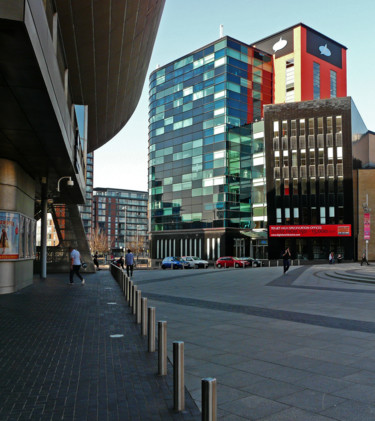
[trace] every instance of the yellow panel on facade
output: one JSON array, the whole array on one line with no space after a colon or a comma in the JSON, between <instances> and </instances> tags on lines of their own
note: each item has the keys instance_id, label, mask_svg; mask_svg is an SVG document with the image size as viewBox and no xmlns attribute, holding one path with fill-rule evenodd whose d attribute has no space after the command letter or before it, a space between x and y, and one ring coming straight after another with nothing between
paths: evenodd
<instances>
[{"instance_id":1,"label":"yellow panel on facade","mask_svg":"<svg viewBox=\"0 0 375 421\"><path fill-rule=\"evenodd\" d=\"M274 60L274 66L275 88L275 104L281 103L285 103L286 95L286 61L290 60L294 58L294 53L289 54Z\"/></svg>"},{"instance_id":2,"label":"yellow panel on facade","mask_svg":"<svg viewBox=\"0 0 375 421\"><path fill-rule=\"evenodd\" d=\"M302 54L301 51L302 46L301 37L301 25L293 29L293 34L294 52L274 60L275 94L275 103L286 103L286 62L292 60L294 61L294 101L301 101L302 96L301 91L302 82L301 77L301 58Z\"/></svg>"}]
</instances>

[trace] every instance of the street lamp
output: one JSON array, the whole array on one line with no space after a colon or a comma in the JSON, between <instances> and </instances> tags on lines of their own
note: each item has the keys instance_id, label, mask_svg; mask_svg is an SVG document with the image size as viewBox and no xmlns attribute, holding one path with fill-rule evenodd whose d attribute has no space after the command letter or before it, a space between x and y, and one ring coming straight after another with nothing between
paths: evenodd
<instances>
[{"instance_id":1,"label":"street lamp","mask_svg":"<svg viewBox=\"0 0 375 421\"><path fill-rule=\"evenodd\" d=\"M121 209L124 210L124 218L125 216L124 225L124 258L125 260L126 248L126 242L127 220L127 206L125 206Z\"/></svg>"},{"instance_id":2,"label":"street lamp","mask_svg":"<svg viewBox=\"0 0 375 421\"><path fill-rule=\"evenodd\" d=\"M60 192L60 182L64 179L68 179L67 184L68 187L72 187L74 186L74 182L71 178L71 176L64 176L60 178L57 183L57 192Z\"/></svg>"},{"instance_id":3,"label":"street lamp","mask_svg":"<svg viewBox=\"0 0 375 421\"><path fill-rule=\"evenodd\" d=\"M137 246L137 250L136 257L137 255L137 260L138 262L138 258L139 244L139 239L138 235L139 225L137 225L136 228L136 233L137 243L136 241Z\"/></svg>"}]
</instances>

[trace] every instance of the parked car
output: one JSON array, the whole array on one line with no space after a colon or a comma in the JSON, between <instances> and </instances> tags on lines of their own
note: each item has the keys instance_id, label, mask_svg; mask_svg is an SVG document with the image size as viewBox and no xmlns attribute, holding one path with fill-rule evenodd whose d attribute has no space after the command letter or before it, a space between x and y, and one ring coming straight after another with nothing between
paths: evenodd
<instances>
[{"instance_id":1,"label":"parked car","mask_svg":"<svg viewBox=\"0 0 375 421\"><path fill-rule=\"evenodd\" d=\"M245 260L246 260L250 262L252 267L261 267L263 266L263 262L260 260L250 257L241 257L238 259Z\"/></svg>"},{"instance_id":2,"label":"parked car","mask_svg":"<svg viewBox=\"0 0 375 421\"><path fill-rule=\"evenodd\" d=\"M182 259L188 263L190 268L208 268L209 264L209 262L205 260L200 259L199 257L193 256L182 256Z\"/></svg>"},{"instance_id":3,"label":"parked car","mask_svg":"<svg viewBox=\"0 0 375 421\"><path fill-rule=\"evenodd\" d=\"M234 257L230 256L225 256L227 257L220 257L216 262L216 267L218 268L225 267L223 268L234 267L238 268L241 267L250 267L251 263L250 262L246 260L242 260L239 258Z\"/></svg>"},{"instance_id":4,"label":"parked car","mask_svg":"<svg viewBox=\"0 0 375 421\"><path fill-rule=\"evenodd\" d=\"M185 261L178 257L167 257L163 259L161 267L162 267L162 269L172 268L173 269L178 269L189 268L189 263L185 262Z\"/></svg>"}]
</instances>

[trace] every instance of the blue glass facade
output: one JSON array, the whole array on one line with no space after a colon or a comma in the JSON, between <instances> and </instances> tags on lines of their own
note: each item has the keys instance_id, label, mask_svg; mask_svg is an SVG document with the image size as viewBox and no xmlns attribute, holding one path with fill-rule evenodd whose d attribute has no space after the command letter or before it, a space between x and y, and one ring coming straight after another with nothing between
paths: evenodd
<instances>
[{"instance_id":1,"label":"blue glass facade","mask_svg":"<svg viewBox=\"0 0 375 421\"><path fill-rule=\"evenodd\" d=\"M150 75L149 142L149 213L152 241L151 254L155 259L174 254L201 254L200 257L215 258L224 254L233 254L233 244L241 237L240 230L247 230L255 226L262 227L263 223L253 223L253 199L259 196L259 186L254 187L252 178L264 177L264 170L252 163L254 155L263 153L263 137L258 132L255 137L253 121L262 120L262 105L272 101L272 65L270 56L231 38L226 37L155 71ZM230 232L230 241L225 237Z\"/></svg>"}]
</instances>

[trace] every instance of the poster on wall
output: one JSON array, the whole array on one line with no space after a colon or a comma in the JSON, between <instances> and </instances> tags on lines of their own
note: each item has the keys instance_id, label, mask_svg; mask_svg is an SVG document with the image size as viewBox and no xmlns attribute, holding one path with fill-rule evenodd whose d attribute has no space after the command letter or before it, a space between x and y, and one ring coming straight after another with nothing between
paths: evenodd
<instances>
[{"instance_id":1,"label":"poster on wall","mask_svg":"<svg viewBox=\"0 0 375 421\"><path fill-rule=\"evenodd\" d=\"M364 212L364 240L370 240L370 213L366 212L365 214Z\"/></svg>"},{"instance_id":2,"label":"poster on wall","mask_svg":"<svg viewBox=\"0 0 375 421\"><path fill-rule=\"evenodd\" d=\"M30 257L35 258L36 252L36 221L30 219L30 239L29 237L30 243L29 249L30 253Z\"/></svg>"},{"instance_id":3,"label":"poster on wall","mask_svg":"<svg viewBox=\"0 0 375 421\"><path fill-rule=\"evenodd\" d=\"M25 258L29 258L30 256L30 252L29 248L30 242L30 222L31 222L29 218L25 218L25 222L24 227L25 231L24 250L24 256Z\"/></svg>"},{"instance_id":4,"label":"poster on wall","mask_svg":"<svg viewBox=\"0 0 375 421\"><path fill-rule=\"evenodd\" d=\"M25 256L24 252L25 248L25 220L26 218L22 215L20 215L19 235L19 258L24 258Z\"/></svg>"},{"instance_id":5,"label":"poster on wall","mask_svg":"<svg viewBox=\"0 0 375 421\"><path fill-rule=\"evenodd\" d=\"M20 214L11 212L6 212L0 211L0 259L19 259L19 232Z\"/></svg>"}]
</instances>

